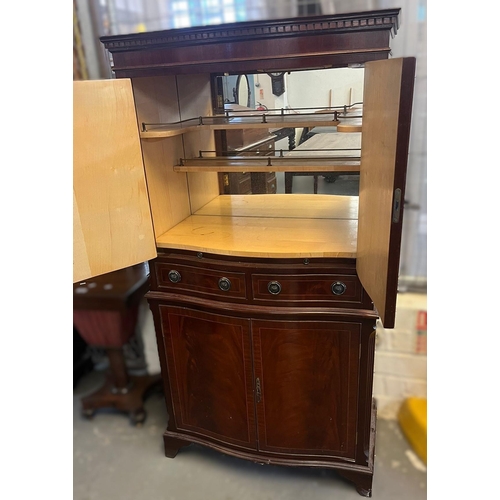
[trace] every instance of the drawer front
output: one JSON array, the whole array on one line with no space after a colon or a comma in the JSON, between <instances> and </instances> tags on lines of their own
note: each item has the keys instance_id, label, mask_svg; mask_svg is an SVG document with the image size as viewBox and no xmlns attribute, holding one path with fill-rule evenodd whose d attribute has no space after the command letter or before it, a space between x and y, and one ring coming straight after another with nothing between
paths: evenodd
<instances>
[{"instance_id":1,"label":"drawer front","mask_svg":"<svg viewBox=\"0 0 500 500\"><path fill-rule=\"evenodd\" d=\"M219 297L226 298L246 299L246 292L245 277L244 273L238 273L233 271L215 270L211 270L200 267L183 265L176 263L156 263L155 267L158 286L158 289L176 293L186 293L190 295L196 295L209 298Z\"/></svg>"},{"instance_id":2,"label":"drawer front","mask_svg":"<svg viewBox=\"0 0 500 500\"><path fill-rule=\"evenodd\" d=\"M362 297L362 287L356 276L350 275L325 274L284 275L260 274L253 274L252 279L253 300L278 303L301 302L326 302L353 303L360 304Z\"/></svg>"}]
</instances>

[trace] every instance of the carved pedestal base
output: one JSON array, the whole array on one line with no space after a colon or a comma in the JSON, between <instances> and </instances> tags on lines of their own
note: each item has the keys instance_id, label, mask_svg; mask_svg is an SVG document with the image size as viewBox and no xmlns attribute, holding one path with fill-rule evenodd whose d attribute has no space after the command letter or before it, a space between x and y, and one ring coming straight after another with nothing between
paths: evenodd
<instances>
[{"instance_id":1,"label":"carved pedestal base","mask_svg":"<svg viewBox=\"0 0 500 500\"><path fill-rule=\"evenodd\" d=\"M127 387L117 389L113 380L109 377L103 386L95 392L81 400L82 408L82 414L87 418L92 418L96 410L104 408L111 408L129 415L130 420L133 425L140 426L146 420L146 413L143 406L144 401L150 391L156 388L160 389L160 383L161 379L160 375L147 375L143 376L129 376Z\"/></svg>"}]
</instances>

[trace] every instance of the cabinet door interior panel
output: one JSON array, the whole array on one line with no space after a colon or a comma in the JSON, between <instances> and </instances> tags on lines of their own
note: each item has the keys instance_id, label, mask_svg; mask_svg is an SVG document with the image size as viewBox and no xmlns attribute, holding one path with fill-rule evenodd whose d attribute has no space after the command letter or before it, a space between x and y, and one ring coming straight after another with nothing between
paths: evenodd
<instances>
[{"instance_id":1,"label":"cabinet door interior panel","mask_svg":"<svg viewBox=\"0 0 500 500\"><path fill-rule=\"evenodd\" d=\"M82 81L74 82L73 89L74 104L73 115L73 168L74 218L78 219L75 248L78 252L75 256L74 282L137 264L156 257L156 250L133 96L130 80L120 80ZM80 260L86 264L78 266Z\"/></svg>"},{"instance_id":2,"label":"cabinet door interior panel","mask_svg":"<svg viewBox=\"0 0 500 500\"><path fill-rule=\"evenodd\" d=\"M255 424L252 379L252 368L249 320L160 305L161 322L168 363L168 372L174 402L175 422L178 432L187 431L241 447L255 449Z\"/></svg>"},{"instance_id":3,"label":"cabinet door interior panel","mask_svg":"<svg viewBox=\"0 0 500 500\"><path fill-rule=\"evenodd\" d=\"M252 325L256 375L260 380L262 394L261 401L257 401L259 449L268 452L309 456L333 456L355 459L360 325L355 323L254 321Z\"/></svg>"},{"instance_id":4,"label":"cabinet door interior panel","mask_svg":"<svg viewBox=\"0 0 500 500\"><path fill-rule=\"evenodd\" d=\"M74 282L79 280L86 279L92 275L89 259L86 249L85 240L85 236L82 229L78 207L78 203L76 199L75 193L73 193L73 278Z\"/></svg>"},{"instance_id":5,"label":"cabinet door interior panel","mask_svg":"<svg viewBox=\"0 0 500 500\"><path fill-rule=\"evenodd\" d=\"M415 58L402 58L368 63L365 67L365 84L363 111L363 134L361 158L357 269L361 282L374 302L384 326L388 328L394 328L404 198L415 68Z\"/></svg>"}]
</instances>

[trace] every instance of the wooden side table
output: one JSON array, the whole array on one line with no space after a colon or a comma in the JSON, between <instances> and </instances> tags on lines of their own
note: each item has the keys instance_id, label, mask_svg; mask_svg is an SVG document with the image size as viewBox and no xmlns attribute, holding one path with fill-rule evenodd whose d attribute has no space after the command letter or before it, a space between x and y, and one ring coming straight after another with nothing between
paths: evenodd
<instances>
[{"instance_id":1,"label":"wooden side table","mask_svg":"<svg viewBox=\"0 0 500 500\"><path fill-rule=\"evenodd\" d=\"M140 303L149 288L149 267L147 262L96 277L73 285L73 322L82 337L90 346L105 348L109 361L109 372L103 386L91 395L82 398L82 414L90 419L98 408L112 408L128 414L132 424L140 426L147 416L143 406L144 400L150 390L157 386L160 387L161 375L132 376L128 374L123 351L123 347L135 333Z\"/></svg>"}]
</instances>

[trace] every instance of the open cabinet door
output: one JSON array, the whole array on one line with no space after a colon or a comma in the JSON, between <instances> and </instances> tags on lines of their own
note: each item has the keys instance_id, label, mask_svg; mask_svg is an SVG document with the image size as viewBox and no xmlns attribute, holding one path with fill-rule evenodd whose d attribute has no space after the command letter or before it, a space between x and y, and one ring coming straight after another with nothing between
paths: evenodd
<instances>
[{"instance_id":1,"label":"open cabinet door","mask_svg":"<svg viewBox=\"0 0 500 500\"><path fill-rule=\"evenodd\" d=\"M134 265L156 257L156 249L132 89L130 79L85 81L74 82L73 95L73 216L74 220L73 235L74 262L73 269L73 278L75 282Z\"/></svg>"},{"instance_id":2,"label":"open cabinet door","mask_svg":"<svg viewBox=\"0 0 500 500\"><path fill-rule=\"evenodd\" d=\"M365 69L359 202L359 218L357 246L357 271L361 282L371 298L385 327L394 328L402 229L404 199L416 61L414 57L370 62L366 62Z\"/></svg>"}]
</instances>

